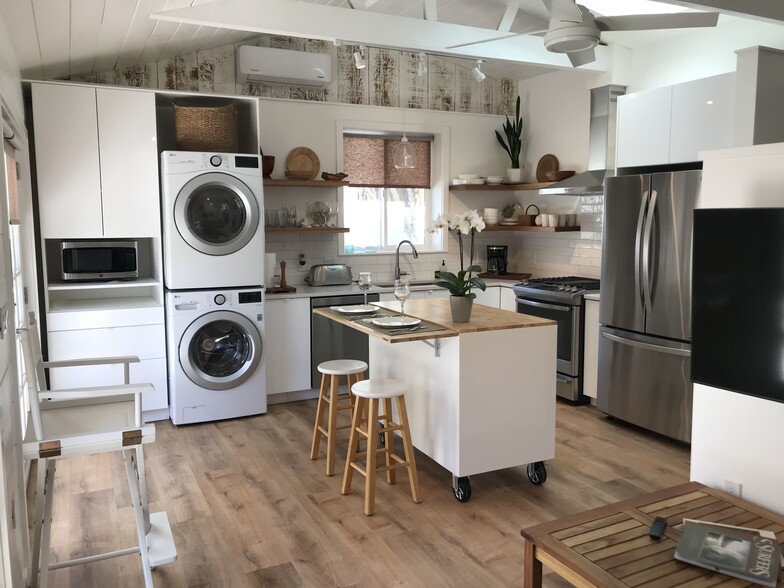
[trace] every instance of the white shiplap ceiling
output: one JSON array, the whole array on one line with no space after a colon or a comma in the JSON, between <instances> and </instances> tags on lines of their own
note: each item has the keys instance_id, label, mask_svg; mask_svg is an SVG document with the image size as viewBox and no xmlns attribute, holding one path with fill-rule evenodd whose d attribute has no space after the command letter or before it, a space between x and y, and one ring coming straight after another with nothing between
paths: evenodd
<instances>
[{"instance_id":1,"label":"white shiplap ceiling","mask_svg":"<svg viewBox=\"0 0 784 588\"><path fill-rule=\"evenodd\" d=\"M0 0L0 11L18 58L23 77L35 79L53 79L102 72L127 66L147 64L177 55L244 41L258 35L258 31L252 31L154 19L149 15L214 3L216 0ZM513 32L522 33L540 28L548 15L540 0L300 0L301 3L328 6L346 10L362 10L389 16L390 26L399 26L399 39L406 39L405 31L414 19L427 19L461 26L460 34L474 32L476 41L487 37L491 32L496 35L502 22ZM721 11L767 19L780 23L784 20L783 0L704 0L697 2L665 0L670 4ZM524 52L510 53L502 59L489 59L482 69L494 77L506 76L521 79L540 74L557 65L539 61ZM293 36L306 37L316 36L305 18L288 26L287 32ZM624 43L655 38L656 30L626 36ZM541 39L522 35L517 43L541 44ZM333 36L351 42L351 36L340 33ZM478 53L466 53L466 58L476 58ZM403 41L397 48L410 48ZM329 32L322 32L322 37L330 37ZM255 0L262 6L266 0Z\"/></svg>"}]
</instances>

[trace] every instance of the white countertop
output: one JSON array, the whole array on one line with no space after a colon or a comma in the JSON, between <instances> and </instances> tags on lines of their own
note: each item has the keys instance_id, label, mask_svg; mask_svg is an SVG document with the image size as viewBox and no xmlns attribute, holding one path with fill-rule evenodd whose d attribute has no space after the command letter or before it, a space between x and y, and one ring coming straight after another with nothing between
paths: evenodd
<instances>
[{"instance_id":1,"label":"white countertop","mask_svg":"<svg viewBox=\"0 0 784 588\"><path fill-rule=\"evenodd\" d=\"M321 297L322 296L360 295L362 294L355 282L350 285L328 286L321 286L317 287L304 284L296 285L296 292L290 293L285 293L267 294L267 300L281 299ZM512 280L501 280L485 279L486 286L501 286L511 288L516 282ZM372 293L392 293L393 287L381 287L373 286L370 291ZM424 291L436 288L436 286L432 285L411 285L411 291Z\"/></svg>"},{"instance_id":2,"label":"white countertop","mask_svg":"<svg viewBox=\"0 0 784 588\"><path fill-rule=\"evenodd\" d=\"M584 295L584 299L589 300L599 301L600 299L600 294L598 293L591 293L593 294L588 294Z\"/></svg>"}]
</instances>

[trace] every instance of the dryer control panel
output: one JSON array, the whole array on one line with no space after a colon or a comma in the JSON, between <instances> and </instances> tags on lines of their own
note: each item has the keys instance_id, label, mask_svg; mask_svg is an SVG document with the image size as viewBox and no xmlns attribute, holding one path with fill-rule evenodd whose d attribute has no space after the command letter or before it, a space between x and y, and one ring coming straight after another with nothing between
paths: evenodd
<instances>
[{"instance_id":1,"label":"dryer control panel","mask_svg":"<svg viewBox=\"0 0 784 588\"><path fill-rule=\"evenodd\" d=\"M224 309L233 308L250 313L254 306L260 314L263 304L263 290L245 290L233 291L196 291L170 292L170 299L173 310L179 312L188 312L201 311L220 308Z\"/></svg>"}]
</instances>

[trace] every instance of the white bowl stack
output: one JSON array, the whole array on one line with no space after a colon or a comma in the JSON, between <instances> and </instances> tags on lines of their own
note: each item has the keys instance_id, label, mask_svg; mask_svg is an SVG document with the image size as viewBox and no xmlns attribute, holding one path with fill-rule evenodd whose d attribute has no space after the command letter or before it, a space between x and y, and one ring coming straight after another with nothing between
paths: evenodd
<instances>
[{"instance_id":1,"label":"white bowl stack","mask_svg":"<svg viewBox=\"0 0 784 588\"><path fill-rule=\"evenodd\" d=\"M495 208L484 208L482 213L482 217L484 221L487 225L494 225L498 224L499 210Z\"/></svg>"}]
</instances>

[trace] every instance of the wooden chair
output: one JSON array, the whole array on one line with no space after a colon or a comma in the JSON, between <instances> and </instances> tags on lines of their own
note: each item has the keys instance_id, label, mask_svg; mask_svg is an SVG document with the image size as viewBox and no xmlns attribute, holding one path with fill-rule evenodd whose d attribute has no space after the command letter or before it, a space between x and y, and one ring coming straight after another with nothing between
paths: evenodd
<instances>
[{"instance_id":1,"label":"wooden chair","mask_svg":"<svg viewBox=\"0 0 784 588\"><path fill-rule=\"evenodd\" d=\"M23 457L29 460L37 459L37 480L30 576L32 587L46 587L50 570L131 554L140 554L145 586L153 587L152 568L175 560L177 556L166 512L149 513L143 449L144 444L153 442L155 438L154 424L143 423L141 411L141 395L154 389L151 384L130 384L130 364L140 361L134 357L119 357L48 362L42 361L36 328L32 323L22 337L24 360L30 394L30 420L23 445ZM57 459L121 450L124 459L138 539L137 547L50 564L49 560L54 481ZM121 364L124 368L124 384L76 389L47 390L44 369Z\"/></svg>"}]
</instances>

